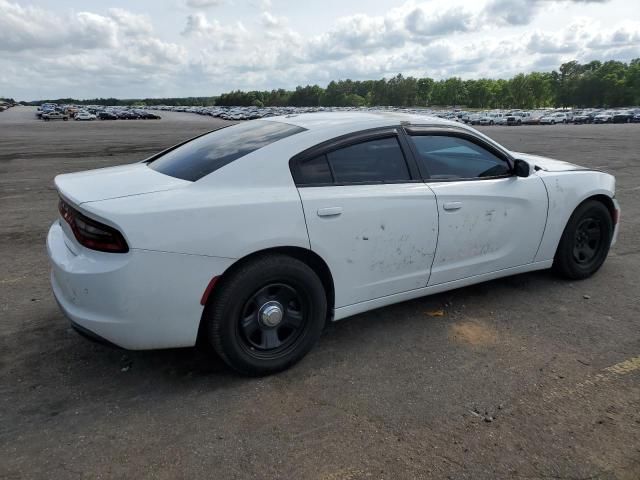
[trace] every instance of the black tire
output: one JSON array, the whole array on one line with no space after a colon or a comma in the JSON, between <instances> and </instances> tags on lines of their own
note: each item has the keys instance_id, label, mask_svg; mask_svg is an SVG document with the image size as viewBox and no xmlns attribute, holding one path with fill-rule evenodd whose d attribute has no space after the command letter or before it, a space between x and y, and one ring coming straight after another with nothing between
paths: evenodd
<instances>
[{"instance_id":1,"label":"black tire","mask_svg":"<svg viewBox=\"0 0 640 480\"><path fill-rule=\"evenodd\" d=\"M613 222L608 208L600 202L595 200L587 200L577 207L567 223L556 252L553 265L554 270L561 275L570 279L584 279L589 277L599 270L608 254L613 234Z\"/></svg>"},{"instance_id":2,"label":"black tire","mask_svg":"<svg viewBox=\"0 0 640 480\"><path fill-rule=\"evenodd\" d=\"M274 254L257 258L241 266L230 274L219 287L215 287L213 297L205 309L203 318L208 340L218 354L230 367L243 374L253 376L262 376L285 370L303 358L318 340L325 324L327 313L326 295L321 281L313 270L303 262L283 254ZM282 315L280 323L274 326L265 325L263 315L267 307L275 305Z\"/></svg>"}]
</instances>

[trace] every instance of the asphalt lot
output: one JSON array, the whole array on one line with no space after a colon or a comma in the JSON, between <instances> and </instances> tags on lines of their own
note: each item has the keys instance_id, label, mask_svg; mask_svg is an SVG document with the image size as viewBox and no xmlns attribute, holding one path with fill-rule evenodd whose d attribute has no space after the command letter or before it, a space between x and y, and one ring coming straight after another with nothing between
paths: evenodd
<instances>
[{"instance_id":1,"label":"asphalt lot","mask_svg":"<svg viewBox=\"0 0 640 480\"><path fill-rule=\"evenodd\" d=\"M219 361L193 349L147 352L124 352L88 342L70 329L50 293L44 240L48 227L56 216L56 194L51 181L56 174L135 161L186 138L217 127L222 121L192 114L164 112L162 121L44 122L35 119L33 108L17 107L0 114L0 478L182 478L401 479L407 478L639 479L640 470L640 125L525 127L489 127L482 130L514 150L546 155L609 171L617 176L622 216L621 237L601 271L591 279L570 284L546 271L516 276L376 310L330 325L317 347L296 367L279 375L257 380L237 377ZM442 308L444 316L431 316Z\"/></svg>"}]
</instances>

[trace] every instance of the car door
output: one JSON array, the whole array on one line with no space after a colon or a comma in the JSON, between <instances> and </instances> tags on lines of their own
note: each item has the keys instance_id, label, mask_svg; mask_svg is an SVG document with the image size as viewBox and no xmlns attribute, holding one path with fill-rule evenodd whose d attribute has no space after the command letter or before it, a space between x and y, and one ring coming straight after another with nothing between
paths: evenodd
<instances>
[{"instance_id":1,"label":"car door","mask_svg":"<svg viewBox=\"0 0 640 480\"><path fill-rule=\"evenodd\" d=\"M292 160L292 170L302 202L312 250L317 253L326 261L334 279L336 308L426 286L435 251L438 227L436 199L433 192L422 180L412 158L401 145L407 141L394 129L360 133L314 149Z\"/></svg>"},{"instance_id":2,"label":"car door","mask_svg":"<svg viewBox=\"0 0 640 480\"><path fill-rule=\"evenodd\" d=\"M548 202L546 189L541 179L536 175L521 177L513 175L509 155L496 146L473 134L460 131L440 131L415 129L408 132L410 143L426 182L436 195L439 215L439 231L438 244L428 285L435 285L532 263L539 247L546 223Z\"/></svg>"}]
</instances>

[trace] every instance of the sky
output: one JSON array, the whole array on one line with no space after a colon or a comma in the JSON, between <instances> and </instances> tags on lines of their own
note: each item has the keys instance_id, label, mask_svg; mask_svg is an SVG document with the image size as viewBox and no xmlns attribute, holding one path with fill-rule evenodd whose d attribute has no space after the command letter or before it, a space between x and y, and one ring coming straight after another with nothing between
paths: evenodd
<instances>
[{"instance_id":1,"label":"sky","mask_svg":"<svg viewBox=\"0 0 640 480\"><path fill-rule=\"evenodd\" d=\"M421 1L349 0L301 1L285 0L0 0L0 96L24 100L67 97L80 98L111 97L117 98L211 96L235 89L258 90L317 84L324 86L332 79L377 79L398 74L442 78L507 78L519 72L552 71L565 61L618 60L627 61L640 56L640 0L425 0Z\"/></svg>"}]
</instances>

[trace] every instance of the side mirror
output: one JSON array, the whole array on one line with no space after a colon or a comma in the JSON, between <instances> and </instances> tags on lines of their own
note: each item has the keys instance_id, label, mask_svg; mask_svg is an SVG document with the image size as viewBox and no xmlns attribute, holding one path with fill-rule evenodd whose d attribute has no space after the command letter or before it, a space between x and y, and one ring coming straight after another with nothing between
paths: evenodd
<instances>
[{"instance_id":1,"label":"side mirror","mask_svg":"<svg viewBox=\"0 0 640 480\"><path fill-rule=\"evenodd\" d=\"M514 163L514 169L513 169L516 176L521 177L528 177L530 174L530 165L525 161L520 159L516 159Z\"/></svg>"}]
</instances>

